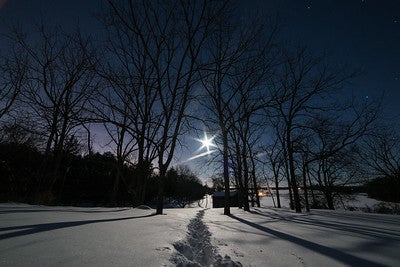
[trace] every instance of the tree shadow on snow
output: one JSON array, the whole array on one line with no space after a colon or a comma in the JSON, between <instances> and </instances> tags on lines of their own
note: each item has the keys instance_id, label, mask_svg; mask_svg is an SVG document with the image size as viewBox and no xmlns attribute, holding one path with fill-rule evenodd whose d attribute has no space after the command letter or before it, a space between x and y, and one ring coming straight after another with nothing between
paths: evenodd
<instances>
[{"instance_id":1,"label":"tree shadow on snow","mask_svg":"<svg viewBox=\"0 0 400 267\"><path fill-rule=\"evenodd\" d=\"M251 213L276 220L287 221L308 225L316 226L325 229L329 228L330 229L337 230L351 234L358 234L363 236L367 236L380 239L384 241L384 243L388 243L388 241L399 242L400 240L400 234L394 230L384 229L382 225L378 228L374 226L370 226L363 224L359 224L360 219L351 221L348 220L344 222L336 221L330 219L323 221L322 219L311 217L307 214L305 214L302 216L297 214L292 216L284 215L280 215L276 213L260 212L254 209ZM336 216L332 218L338 218L345 217L340 214L340 216L336 215ZM331 217L324 214L322 215L326 217ZM365 219L361 219L361 221L365 222Z\"/></svg>"},{"instance_id":2,"label":"tree shadow on snow","mask_svg":"<svg viewBox=\"0 0 400 267\"><path fill-rule=\"evenodd\" d=\"M349 254L345 252L322 245L291 235L265 227L256 223L251 222L239 217L234 215L230 215L231 218L235 219L240 222L271 235L276 236L276 237L293 243L319 253L350 266L375 266L380 267L386 266L381 264Z\"/></svg>"},{"instance_id":3,"label":"tree shadow on snow","mask_svg":"<svg viewBox=\"0 0 400 267\"><path fill-rule=\"evenodd\" d=\"M0 234L0 240L8 239L10 238L28 235L35 234L48 231L56 230L66 228L75 227L90 224L103 223L128 220L143 218L155 216L155 213L147 215L126 217L120 218L106 219L90 220L78 221L62 222L48 223L29 225L18 226L6 227L0 228L0 232L11 231L15 231L8 233Z\"/></svg>"},{"instance_id":4,"label":"tree shadow on snow","mask_svg":"<svg viewBox=\"0 0 400 267\"><path fill-rule=\"evenodd\" d=\"M90 210L92 208L70 207L60 208L60 209L53 207L49 206L49 209L38 207L22 207L15 206L11 207L0 207L0 214L21 213L25 213L46 212L69 212L74 213L72 212L81 213L89 213L87 214L96 213L109 213L125 211L131 209L129 208L108 209L101 210L97 207Z\"/></svg>"},{"instance_id":5,"label":"tree shadow on snow","mask_svg":"<svg viewBox=\"0 0 400 267\"><path fill-rule=\"evenodd\" d=\"M357 221L363 221L363 222L367 221L372 223L376 223L376 222L380 223L391 224L397 226L400 224L400 220L398 216L389 214L378 214L381 216L374 216L377 214L371 213L354 212L339 213L339 216L337 213L325 211L322 216L335 218L339 217Z\"/></svg>"}]
</instances>

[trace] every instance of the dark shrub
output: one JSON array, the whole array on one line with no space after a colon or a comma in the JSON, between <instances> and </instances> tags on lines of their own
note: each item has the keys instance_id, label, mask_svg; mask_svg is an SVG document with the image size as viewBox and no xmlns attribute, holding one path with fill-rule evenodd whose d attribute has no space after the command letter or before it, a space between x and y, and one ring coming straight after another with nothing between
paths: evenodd
<instances>
[{"instance_id":1,"label":"dark shrub","mask_svg":"<svg viewBox=\"0 0 400 267\"><path fill-rule=\"evenodd\" d=\"M400 202L400 177L394 177L386 176L388 177L383 177L375 179L367 183L367 193L370 198L374 198L379 200L393 202Z\"/></svg>"}]
</instances>

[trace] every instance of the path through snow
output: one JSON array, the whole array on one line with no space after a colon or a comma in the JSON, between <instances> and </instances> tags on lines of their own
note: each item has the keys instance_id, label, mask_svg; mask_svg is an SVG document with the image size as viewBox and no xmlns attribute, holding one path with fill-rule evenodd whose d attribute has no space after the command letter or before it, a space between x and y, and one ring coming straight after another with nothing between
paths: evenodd
<instances>
[{"instance_id":1,"label":"path through snow","mask_svg":"<svg viewBox=\"0 0 400 267\"><path fill-rule=\"evenodd\" d=\"M175 243L174 246L177 252L172 255L171 262L179 266L191 267L198 266L211 266L234 267L242 266L241 262L235 262L227 255L223 258L218 252L218 248L211 244L211 234L207 226L203 221L205 210L200 210L197 214L195 218L190 221L188 228L186 239Z\"/></svg>"}]
</instances>

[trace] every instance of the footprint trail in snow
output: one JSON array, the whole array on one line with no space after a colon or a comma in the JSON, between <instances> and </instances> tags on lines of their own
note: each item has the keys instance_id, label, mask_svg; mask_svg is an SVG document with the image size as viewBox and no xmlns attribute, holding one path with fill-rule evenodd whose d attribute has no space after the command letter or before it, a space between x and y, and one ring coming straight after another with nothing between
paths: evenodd
<instances>
[{"instance_id":1,"label":"footprint trail in snow","mask_svg":"<svg viewBox=\"0 0 400 267\"><path fill-rule=\"evenodd\" d=\"M235 267L243 266L240 262L232 261L230 257L226 255L223 257L218 254L218 249L211 244L211 234L207 226L203 221L205 211L202 210L197 213L196 217L189 222L186 239L173 244L177 252L173 254L170 260L173 263L178 266L186 267L203 266L212 266Z\"/></svg>"}]
</instances>

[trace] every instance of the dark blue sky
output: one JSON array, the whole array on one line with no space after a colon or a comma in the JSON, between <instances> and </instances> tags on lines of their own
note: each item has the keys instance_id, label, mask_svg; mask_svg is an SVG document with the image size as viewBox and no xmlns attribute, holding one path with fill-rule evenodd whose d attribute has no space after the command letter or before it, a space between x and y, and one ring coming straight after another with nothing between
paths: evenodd
<instances>
[{"instance_id":1,"label":"dark blue sky","mask_svg":"<svg viewBox=\"0 0 400 267\"><path fill-rule=\"evenodd\" d=\"M320 0L316 1L296 0L258 0L256 5L262 10L271 14L278 14L281 22L281 37L296 43L304 44L313 50L326 54L336 62L346 64L353 68L361 69L364 73L353 81L353 87L349 87L349 90L354 90L356 95L373 99L384 93L384 116L389 119L394 116L399 123L400 117L400 0Z\"/></svg>"},{"instance_id":2,"label":"dark blue sky","mask_svg":"<svg viewBox=\"0 0 400 267\"><path fill-rule=\"evenodd\" d=\"M384 113L386 117L396 116L399 121L400 111L400 0L255 0L240 2L244 7L250 9L256 8L265 14L278 15L281 23L280 35L282 39L289 40L295 44L303 44L314 50L328 55L337 62L347 64L351 67L363 69L363 74L353 81L353 87L349 87L349 91L353 90L358 97L367 97L371 100L384 93ZM0 33L5 31L4 23L19 22L25 29L42 18L50 23L57 23L67 27L71 27L80 24L83 30L93 33L101 32L101 26L93 16L100 11L104 0L0 0Z\"/></svg>"}]
</instances>

